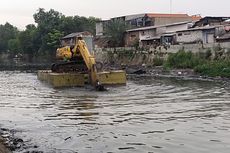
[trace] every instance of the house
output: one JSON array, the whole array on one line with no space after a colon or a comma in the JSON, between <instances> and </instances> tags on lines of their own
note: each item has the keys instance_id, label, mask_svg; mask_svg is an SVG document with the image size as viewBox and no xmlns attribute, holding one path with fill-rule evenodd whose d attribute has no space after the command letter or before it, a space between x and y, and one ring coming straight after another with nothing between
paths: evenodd
<instances>
[{"instance_id":1,"label":"house","mask_svg":"<svg viewBox=\"0 0 230 153\"><path fill-rule=\"evenodd\" d=\"M76 43L78 37L81 36L86 43L88 48L90 52L93 51L93 36L90 32L86 31L82 32L78 32L69 34L61 38L61 46L74 46Z\"/></svg>"},{"instance_id":2,"label":"house","mask_svg":"<svg viewBox=\"0 0 230 153\"><path fill-rule=\"evenodd\" d=\"M197 21L201 19L201 16L197 15L194 15L190 16L187 14L164 14L154 13L150 13L152 14L147 14L148 18L152 21L152 25L158 26L159 25L171 24L181 22L190 21L188 22L193 22Z\"/></svg>"},{"instance_id":3,"label":"house","mask_svg":"<svg viewBox=\"0 0 230 153\"><path fill-rule=\"evenodd\" d=\"M198 27L208 26L223 25L230 20L230 17L212 17L209 16L202 18L194 24L193 28Z\"/></svg>"},{"instance_id":4,"label":"house","mask_svg":"<svg viewBox=\"0 0 230 153\"><path fill-rule=\"evenodd\" d=\"M197 15L193 16L190 16L186 14L170 14L152 13L143 13L145 14L140 14L130 15L112 18L109 20L104 20L97 23L96 24L96 34L97 36L101 36L103 35L106 28L111 22L115 20L119 20L125 22L128 26L129 24L129 29L137 28L140 27L157 26L167 24L175 23L179 22L192 21L197 21L202 18L201 17Z\"/></svg>"},{"instance_id":5,"label":"house","mask_svg":"<svg viewBox=\"0 0 230 153\"><path fill-rule=\"evenodd\" d=\"M195 43L214 43L215 41L215 37L214 39L215 33L215 26L209 26L207 27L202 27L187 29L188 30L177 31L177 43Z\"/></svg>"},{"instance_id":6,"label":"house","mask_svg":"<svg viewBox=\"0 0 230 153\"><path fill-rule=\"evenodd\" d=\"M177 31L176 38L177 43L185 43L183 44L190 43L212 43L216 42L216 38L220 38L226 34L229 30L230 29L230 25L219 25L215 26L208 26L193 28L185 30ZM225 39L225 37L222 38Z\"/></svg>"},{"instance_id":7,"label":"house","mask_svg":"<svg viewBox=\"0 0 230 153\"><path fill-rule=\"evenodd\" d=\"M96 25L96 36L100 36L104 35L104 32L106 28L110 21L108 20L102 20L104 21L97 22Z\"/></svg>"},{"instance_id":8,"label":"house","mask_svg":"<svg viewBox=\"0 0 230 153\"><path fill-rule=\"evenodd\" d=\"M125 46L133 46L137 43L144 46L149 45L157 45L163 41L165 43L169 43L173 44L174 42L175 35L176 31L182 30L186 30L193 25L190 25L193 23L189 22L179 22L177 23L168 24L164 25L152 26L139 28L128 30L126 31L125 38Z\"/></svg>"},{"instance_id":9,"label":"house","mask_svg":"<svg viewBox=\"0 0 230 153\"><path fill-rule=\"evenodd\" d=\"M230 32L227 33L221 36L216 38L216 41L219 42L230 42Z\"/></svg>"},{"instance_id":10,"label":"house","mask_svg":"<svg viewBox=\"0 0 230 153\"><path fill-rule=\"evenodd\" d=\"M216 37L216 41L219 42L230 42L230 22L227 21L225 25L224 24L223 28Z\"/></svg>"}]
</instances>

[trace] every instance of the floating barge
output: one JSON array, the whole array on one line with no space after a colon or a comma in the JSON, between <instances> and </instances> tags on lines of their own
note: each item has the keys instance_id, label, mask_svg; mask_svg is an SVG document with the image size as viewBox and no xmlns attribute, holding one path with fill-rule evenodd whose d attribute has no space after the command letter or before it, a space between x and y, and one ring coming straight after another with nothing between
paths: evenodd
<instances>
[{"instance_id":1,"label":"floating barge","mask_svg":"<svg viewBox=\"0 0 230 153\"><path fill-rule=\"evenodd\" d=\"M82 87L90 83L89 75L88 74L78 73L55 73L50 70L42 70L38 71L38 79L42 81L44 81L56 88L61 87ZM103 85L107 86L114 85L126 85L126 75L125 71L121 70L117 70L115 71L111 71L99 72L97 73L99 80L99 82Z\"/></svg>"}]
</instances>

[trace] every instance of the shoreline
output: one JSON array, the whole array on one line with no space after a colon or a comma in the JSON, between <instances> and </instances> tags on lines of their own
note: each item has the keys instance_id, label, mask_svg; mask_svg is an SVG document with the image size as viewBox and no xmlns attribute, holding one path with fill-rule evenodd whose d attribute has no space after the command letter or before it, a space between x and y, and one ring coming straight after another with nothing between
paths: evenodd
<instances>
[{"instance_id":1,"label":"shoreline","mask_svg":"<svg viewBox=\"0 0 230 153\"><path fill-rule=\"evenodd\" d=\"M15 136L16 131L17 132L19 132L14 129L8 129L1 127L0 128L0 153L11 153L15 151L17 152L17 151L21 152L24 151L26 152L25 148L26 149L30 149L31 151L29 152L38 153L42 153L42 152L37 150L38 146L36 145L31 145L26 143L22 138Z\"/></svg>"},{"instance_id":2,"label":"shoreline","mask_svg":"<svg viewBox=\"0 0 230 153\"><path fill-rule=\"evenodd\" d=\"M218 77L212 77L201 75L197 73L192 69L176 69L166 70L161 66L153 66L150 67L143 65L121 66L115 65L117 66L113 66L109 64L110 65L104 65L104 70L107 71L112 70L121 69L126 71L127 75L148 76L156 77L169 78L176 78L186 80L190 80L209 81L226 82L230 82L230 78ZM0 71L20 71L31 72L35 72L38 70L49 70L51 64L32 64L12 65L1 65L0 63Z\"/></svg>"},{"instance_id":3,"label":"shoreline","mask_svg":"<svg viewBox=\"0 0 230 153\"><path fill-rule=\"evenodd\" d=\"M230 78L218 77L212 77L201 75L197 73L194 72L193 69L177 69L165 70L162 66L154 67L149 67L151 68L141 66L139 67L134 67L136 68L130 67L128 67L124 68L129 76L142 76L148 77L167 78L172 78L184 80L210 81L219 82L223 82L230 83Z\"/></svg>"},{"instance_id":4,"label":"shoreline","mask_svg":"<svg viewBox=\"0 0 230 153\"><path fill-rule=\"evenodd\" d=\"M7 147L5 143L5 139L1 136L0 137L0 153L12 153Z\"/></svg>"}]
</instances>

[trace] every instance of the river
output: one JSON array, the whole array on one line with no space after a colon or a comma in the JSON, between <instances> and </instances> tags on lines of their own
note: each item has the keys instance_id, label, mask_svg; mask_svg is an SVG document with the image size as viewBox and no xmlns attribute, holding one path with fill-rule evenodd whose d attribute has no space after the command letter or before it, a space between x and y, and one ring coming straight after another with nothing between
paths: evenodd
<instances>
[{"instance_id":1,"label":"river","mask_svg":"<svg viewBox=\"0 0 230 153\"><path fill-rule=\"evenodd\" d=\"M28 73L13 71L0 71L0 127L16 130L15 136L22 138L27 146L37 145L37 150L47 153L72 153L76 152L83 153L166 153L229 153L230 149L230 87L222 83L203 81L182 80L165 78L141 77L134 77L128 80L127 86L114 87L110 87L107 92L98 92L85 88L71 88L55 89L48 85L38 80L35 73ZM29 147L27 149L14 151L21 152L30 151L34 149Z\"/></svg>"}]
</instances>

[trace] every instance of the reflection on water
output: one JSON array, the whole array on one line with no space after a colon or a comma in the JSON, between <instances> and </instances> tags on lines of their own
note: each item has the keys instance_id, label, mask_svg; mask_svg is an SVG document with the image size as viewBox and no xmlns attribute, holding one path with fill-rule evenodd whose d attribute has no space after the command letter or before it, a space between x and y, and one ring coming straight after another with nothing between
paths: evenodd
<instances>
[{"instance_id":1,"label":"reflection on water","mask_svg":"<svg viewBox=\"0 0 230 153\"><path fill-rule=\"evenodd\" d=\"M179 153L215 152L228 153L230 149L230 90L228 86L219 83L199 81L185 81L174 79L159 79L147 77L136 77L129 80L127 86L110 88L108 92L97 92L82 88L59 89L55 89L37 80L36 74L15 72L0 72L0 94L1 98L0 103L0 125L6 128L18 130L16 134L24 139L28 145L35 144L39 146L38 150L46 152L68 153L77 152L83 153L96 152L134 152L138 153L142 152Z\"/></svg>"}]
</instances>

